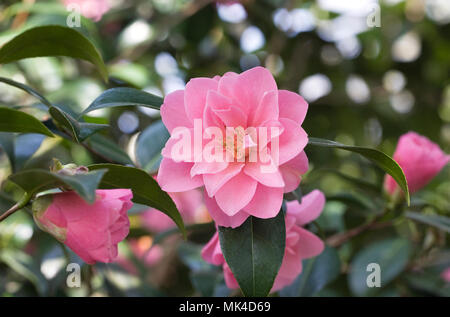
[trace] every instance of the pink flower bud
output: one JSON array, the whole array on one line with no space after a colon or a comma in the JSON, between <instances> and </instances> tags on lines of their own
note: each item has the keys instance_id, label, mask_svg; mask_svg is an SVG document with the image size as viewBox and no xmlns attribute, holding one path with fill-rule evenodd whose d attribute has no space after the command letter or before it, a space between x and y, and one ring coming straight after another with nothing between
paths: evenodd
<instances>
[{"instance_id":1,"label":"pink flower bud","mask_svg":"<svg viewBox=\"0 0 450 317\"><path fill-rule=\"evenodd\" d=\"M450 160L450 156L445 154L438 146L427 138L414 132L408 132L400 137L398 144L393 157L394 159L402 168L408 183L410 193L416 192L429 183L441 170ZM384 185L385 191L392 195L398 190L398 186L391 176L386 175Z\"/></svg>"},{"instance_id":2,"label":"pink flower bud","mask_svg":"<svg viewBox=\"0 0 450 317\"><path fill-rule=\"evenodd\" d=\"M108 263L114 261L118 254L117 244L128 235L130 225L127 212L132 206L132 192L128 189L114 189L110 190L96 190L97 200L92 204L88 204L76 193L72 191L53 194L39 197L32 205L34 218L39 227L66 245L78 255L87 263L103 262Z\"/></svg>"}]
</instances>

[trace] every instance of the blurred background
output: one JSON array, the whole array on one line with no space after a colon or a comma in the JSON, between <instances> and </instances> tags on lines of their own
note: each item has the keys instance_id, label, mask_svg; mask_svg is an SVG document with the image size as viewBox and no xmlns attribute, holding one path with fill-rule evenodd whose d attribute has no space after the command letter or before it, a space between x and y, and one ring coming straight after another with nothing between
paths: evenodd
<instances>
[{"instance_id":1,"label":"blurred background","mask_svg":"<svg viewBox=\"0 0 450 317\"><path fill-rule=\"evenodd\" d=\"M280 88L300 93L309 103L308 115L303 125L309 135L355 145L375 147L391 155L401 134L413 130L430 138L446 152L450 153L450 0L319 0L315 1L285 0L199 1L187 0L111 0L109 9L98 22L84 17L78 30L95 42L107 64L111 82L105 84L90 64L67 58L36 58L0 66L0 75L29 85L71 113L81 113L104 89L120 86L131 86L161 96L182 88L191 77L210 77L231 71L240 72L259 65L269 68ZM201 260L200 248L211 236L214 230L207 215L201 212L191 221L199 226L185 243L176 234L168 236L147 252L158 235L157 229L146 227L144 214L153 212L136 205L131 212L132 230L127 242L121 243L121 262L109 265L82 266L82 287L70 289L65 286L65 260L82 262L35 226L29 212L18 213L0 225L0 293L5 296L40 295L74 296L177 295L224 295L237 294L226 288L219 268L212 267ZM47 168L53 156L66 163L86 165L107 159L124 164L135 164L151 173L157 171L160 151L168 136L157 111L146 108L123 107L92 112L85 119L90 122L111 124L112 129L88 139L97 154L61 138L49 139L39 135L27 134L16 137L12 151L14 166L10 164L5 146L0 153L0 182L14 170L36 167ZM332 150L306 147L311 169L300 185L304 194L317 187L327 193L328 203L318 223L324 235L339 232L363 223L369 213L379 208L383 173L356 155ZM404 231L413 232L421 243L413 252L438 254L422 273L398 278L370 295L391 296L420 295L449 295L439 274L450 262L450 251L446 246L448 235L421 227L414 228L408 223L396 228L396 235ZM17 1L2 0L0 4L0 46L26 29L37 25L66 23L69 13L60 1L31 0ZM343 245L339 250L336 277L319 292L303 295L369 295L352 285L346 271L349 263L366 242L389 238L395 229L389 228L365 235L356 242ZM421 209L450 215L450 174L448 166L426 189L412 198ZM0 105L17 106L43 120L49 119L33 98L19 90L0 84ZM0 192L0 209L4 210L19 193L11 184L4 183L4 192ZM378 186L379 192L372 194L362 190L363 185L347 180L343 175L364 180ZM410 261L412 273L417 262Z\"/></svg>"}]
</instances>

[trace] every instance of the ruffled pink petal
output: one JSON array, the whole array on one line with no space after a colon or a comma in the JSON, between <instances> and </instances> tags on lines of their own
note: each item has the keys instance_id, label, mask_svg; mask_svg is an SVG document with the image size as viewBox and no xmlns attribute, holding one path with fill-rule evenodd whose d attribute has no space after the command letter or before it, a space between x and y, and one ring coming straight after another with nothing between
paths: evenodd
<instances>
[{"instance_id":1,"label":"ruffled pink petal","mask_svg":"<svg viewBox=\"0 0 450 317\"><path fill-rule=\"evenodd\" d=\"M306 132L302 129L300 125L289 119L280 118L280 122L284 125L284 132L280 135L279 140L279 166L287 162L292 159L300 153L304 148L307 144L308 140L308 136Z\"/></svg>"},{"instance_id":2,"label":"ruffled pink petal","mask_svg":"<svg viewBox=\"0 0 450 317\"><path fill-rule=\"evenodd\" d=\"M240 126L242 127L246 127L247 121L247 115L238 107L234 106L232 100L222 95L215 91L208 91L207 100L207 107L211 109L218 119L222 121L225 126L230 127L236 127Z\"/></svg>"},{"instance_id":3,"label":"ruffled pink petal","mask_svg":"<svg viewBox=\"0 0 450 317\"><path fill-rule=\"evenodd\" d=\"M285 185L284 192L286 193L290 192L294 190L299 186L301 179L301 175L305 174L309 167L308 159L305 152L303 150L301 153L291 160L280 166L279 169L282 175Z\"/></svg>"},{"instance_id":4,"label":"ruffled pink petal","mask_svg":"<svg viewBox=\"0 0 450 317\"><path fill-rule=\"evenodd\" d=\"M227 263L224 263L223 265L223 269L225 282L228 288L233 289L238 289L239 287L239 285L232 272L230 268Z\"/></svg>"},{"instance_id":5,"label":"ruffled pink petal","mask_svg":"<svg viewBox=\"0 0 450 317\"><path fill-rule=\"evenodd\" d=\"M271 73L266 69L262 67L255 67L240 74L228 73L222 77L219 83L219 92L224 95L234 100L246 114L256 110L263 97L265 92L277 89L276 83Z\"/></svg>"},{"instance_id":6,"label":"ruffled pink petal","mask_svg":"<svg viewBox=\"0 0 450 317\"><path fill-rule=\"evenodd\" d=\"M196 162L191 169L190 172L191 177L193 177L197 175L206 174L213 174L221 172L227 168L229 163L227 162Z\"/></svg>"},{"instance_id":7,"label":"ruffled pink petal","mask_svg":"<svg viewBox=\"0 0 450 317\"><path fill-rule=\"evenodd\" d=\"M226 169L220 172L213 174L204 174L203 179L206 191L210 197L214 196L219 189L229 180L240 172L243 168L245 164L241 163L231 162Z\"/></svg>"},{"instance_id":8,"label":"ruffled pink petal","mask_svg":"<svg viewBox=\"0 0 450 317\"><path fill-rule=\"evenodd\" d=\"M278 93L277 89L272 91L268 91L264 93L261 101L256 111L250 112L249 126L254 127L258 127L264 122L272 120L278 120L279 116Z\"/></svg>"},{"instance_id":9,"label":"ruffled pink petal","mask_svg":"<svg viewBox=\"0 0 450 317\"><path fill-rule=\"evenodd\" d=\"M287 202L287 213L292 216L296 217L296 224L302 226L316 219L321 213L324 207L325 203L325 196L320 190L314 190L306 195L302 197L302 202L300 205L298 201L293 201Z\"/></svg>"},{"instance_id":10,"label":"ruffled pink petal","mask_svg":"<svg viewBox=\"0 0 450 317\"><path fill-rule=\"evenodd\" d=\"M232 216L239 212L243 208L248 205L254 196L257 186L257 182L246 174L242 172L232 178L221 187L216 193L214 197L218 205L227 215Z\"/></svg>"},{"instance_id":11,"label":"ruffled pink petal","mask_svg":"<svg viewBox=\"0 0 450 317\"><path fill-rule=\"evenodd\" d=\"M210 215L218 226L236 228L243 224L249 216L245 211L241 211L232 216L229 216L222 211L213 198L211 198L205 193L204 197L206 207Z\"/></svg>"},{"instance_id":12,"label":"ruffled pink petal","mask_svg":"<svg viewBox=\"0 0 450 317\"><path fill-rule=\"evenodd\" d=\"M160 109L162 120L164 124L170 133L172 133L172 130L177 127L186 127L191 128L193 125L189 120L186 114L184 103L184 90L178 90L169 94L165 97L164 102Z\"/></svg>"},{"instance_id":13,"label":"ruffled pink petal","mask_svg":"<svg viewBox=\"0 0 450 317\"><path fill-rule=\"evenodd\" d=\"M176 162L168 158L163 158L161 162L157 178L160 186L164 191L169 192L180 192L190 190L199 187L203 185L203 180L201 176L190 177L190 171L194 163Z\"/></svg>"},{"instance_id":14,"label":"ruffled pink petal","mask_svg":"<svg viewBox=\"0 0 450 317\"><path fill-rule=\"evenodd\" d=\"M286 118L292 120L300 125L304 121L308 108L307 102L299 95L293 92L285 90L279 90L279 95L278 99L279 103L279 114L280 118Z\"/></svg>"},{"instance_id":15,"label":"ruffled pink petal","mask_svg":"<svg viewBox=\"0 0 450 317\"><path fill-rule=\"evenodd\" d=\"M252 200L244 209L248 213L256 217L261 218L272 218L277 215L281 208L283 197L283 188L277 188L269 187L259 184L258 185Z\"/></svg>"},{"instance_id":16,"label":"ruffled pink petal","mask_svg":"<svg viewBox=\"0 0 450 317\"><path fill-rule=\"evenodd\" d=\"M206 98L209 90L217 90L218 86L218 82L216 80L209 78L193 78L186 84L184 96L184 101L185 109L187 116L192 124L194 121L194 119L202 119L204 111L206 104Z\"/></svg>"},{"instance_id":17,"label":"ruffled pink petal","mask_svg":"<svg viewBox=\"0 0 450 317\"><path fill-rule=\"evenodd\" d=\"M209 263L213 264L214 265L222 265L225 261L220 247L219 236L218 232L216 232L209 242L202 248L201 254L203 259Z\"/></svg>"},{"instance_id":18,"label":"ruffled pink petal","mask_svg":"<svg viewBox=\"0 0 450 317\"><path fill-rule=\"evenodd\" d=\"M276 166L272 164L273 165L266 165L259 162L247 162L244 169L244 173L251 177L255 180L264 185L270 187L284 187L285 185L283 178L280 172Z\"/></svg>"},{"instance_id":19,"label":"ruffled pink petal","mask_svg":"<svg viewBox=\"0 0 450 317\"><path fill-rule=\"evenodd\" d=\"M299 245L301 246L300 253L301 258L307 258L314 257L320 254L324 249L324 244L322 240L312 233L300 227L293 228L299 233Z\"/></svg>"}]
</instances>

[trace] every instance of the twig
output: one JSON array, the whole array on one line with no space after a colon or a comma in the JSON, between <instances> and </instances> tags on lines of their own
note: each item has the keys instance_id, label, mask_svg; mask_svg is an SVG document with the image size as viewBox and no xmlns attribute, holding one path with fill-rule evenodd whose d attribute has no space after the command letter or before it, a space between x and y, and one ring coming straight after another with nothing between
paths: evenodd
<instances>
[{"instance_id":1,"label":"twig","mask_svg":"<svg viewBox=\"0 0 450 317\"><path fill-rule=\"evenodd\" d=\"M378 217L370 222L354 228L346 232L341 233L334 235L330 237L326 240L326 244L332 247L337 247L343 244L352 238L368 230L371 230L383 228L392 225L392 221L388 221L380 223L377 223Z\"/></svg>"},{"instance_id":2,"label":"twig","mask_svg":"<svg viewBox=\"0 0 450 317\"><path fill-rule=\"evenodd\" d=\"M14 205L8 210L1 215L0 216L0 222L4 220L17 211L21 209L27 205L31 198L31 196L29 193L25 193L21 200Z\"/></svg>"}]
</instances>

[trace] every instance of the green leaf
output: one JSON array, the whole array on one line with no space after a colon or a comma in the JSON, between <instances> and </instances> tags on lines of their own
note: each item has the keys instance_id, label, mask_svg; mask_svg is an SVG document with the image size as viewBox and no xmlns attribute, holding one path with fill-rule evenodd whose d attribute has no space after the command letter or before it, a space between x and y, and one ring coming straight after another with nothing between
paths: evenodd
<instances>
[{"instance_id":1,"label":"green leaf","mask_svg":"<svg viewBox=\"0 0 450 317\"><path fill-rule=\"evenodd\" d=\"M90 40L80 33L72 28L56 25L49 25L45 26L39 26L25 31L14 38L0 48L0 64L5 64L27 58L49 56L63 56L82 59L92 63L97 67L103 79L107 81L108 77L106 67L100 54Z\"/></svg>"},{"instance_id":2,"label":"green leaf","mask_svg":"<svg viewBox=\"0 0 450 317\"><path fill-rule=\"evenodd\" d=\"M309 259L303 261L303 268L302 272L291 285L280 291L280 296L298 297L309 296L313 296L323 289L327 285L336 279L339 275L341 266L339 256L335 249L327 246L321 254L316 257Z\"/></svg>"},{"instance_id":3,"label":"green leaf","mask_svg":"<svg viewBox=\"0 0 450 317\"><path fill-rule=\"evenodd\" d=\"M99 124L79 122L71 116L71 115L56 107L52 106L49 110L50 114L56 123L60 125L64 129L69 132L78 143L83 141L90 136L99 131L110 126L103 124Z\"/></svg>"},{"instance_id":4,"label":"green leaf","mask_svg":"<svg viewBox=\"0 0 450 317\"><path fill-rule=\"evenodd\" d=\"M0 132L0 146L6 154L8 156L13 172L15 169L15 134L13 133L4 132Z\"/></svg>"},{"instance_id":5,"label":"green leaf","mask_svg":"<svg viewBox=\"0 0 450 317\"><path fill-rule=\"evenodd\" d=\"M46 105L47 107L51 107L52 105L47 99L35 90L32 88L26 85L12 80L7 78L1 77L0 78L0 82L2 82L9 85L22 90L33 96L39 100L40 100L42 104Z\"/></svg>"},{"instance_id":6,"label":"green leaf","mask_svg":"<svg viewBox=\"0 0 450 317\"><path fill-rule=\"evenodd\" d=\"M19 186L30 195L33 195L45 190L63 187L69 187L75 191L85 200L90 203L94 203L96 196L95 191L98 187L103 176L106 172L105 169L93 171L85 174L65 175L54 173L45 170L37 169L31 169L14 174L9 177L9 180L13 182Z\"/></svg>"},{"instance_id":7,"label":"green leaf","mask_svg":"<svg viewBox=\"0 0 450 317\"><path fill-rule=\"evenodd\" d=\"M112 164L96 164L88 167L91 170L108 169L108 171L103 178L100 187L108 189L119 188L130 188L133 192L133 202L146 205L155 208L169 216L176 224L185 237L186 233L182 218L170 196L160 188L157 182L148 174L143 170L135 168Z\"/></svg>"},{"instance_id":8,"label":"green leaf","mask_svg":"<svg viewBox=\"0 0 450 317\"><path fill-rule=\"evenodd\" d=\"M409 191L406 178L401 167L398 164L398 163L389 156L382 152L378 150L371 148L362 147L345 145L340 143L328 140L317 138L313 138L311 137L308 144L325 147L336 148L353 152L357 153L363 156L376 164L387 173L393 177L393 178L404 192L408 205L410 204L410 198Z\"/></svg>"},{"instance_id":9,"label":"green leaf","mask_svg":"<svg viewBox=\"0 0 450 317\"><path fill-rule=\"evenodd\" d=\"M408 240L400 238L394 238L375 242L361 249L354 257L351 263L348 278L349 285L352 292L358 296L369 296L374 294L379 288L375 287L369 288L366 281L372 271L367 271L367 266L371 263L375 263L380 266L381 274L381 287L384 287L401 273L407 265L412 248L411 244Z\"/></svg>"},{"instance_id":10,"label":"green leaf","mask_svg":"<svg viewBox=\"0 0 450 317\"><path fill-rule=\"evenodd\" d=\"M97 153L104 157L105 157L114 162L126 165L135 165L131 159L125 151L124 151L114 142L100 134L94 134L86 141Z\"/></svg>"},{"instance_id":11,"label":"green leaf","mask_svg":"<svg viewBox=\"0 0 450 317\"><path fill-rule=\"evenodd\" d=\"M333 174L348 182L353 184L356 188L366 190L372 193L380 194L380 187L375 184L364 179L357 178L346 174L334 169L323 168L323 169L316 170L316 172L332 173Z\"/></svg>"},{"instance_id":12,"label":"green leaf","mask_svg":"<svg viewBox=\"0 0 450 317\"><path fill-rule=\"evenodd\" d=\"M4 249L0 251L0 262L4 263L11 269L18 274L26 279L31 282L41 296L45 295L48 289L48 282L40 271L39 267L33 257L28 254L17 249L14 250L10 249Z\"/></svg>"},{"instance_id":13,"label":"green leaf","mask_svg":"<svg viewBox=\"0 0 450 317\"><path fill-rule=\"evenodd\" d=\"M276 217L268 219L262 219L251 216L239 227L234 229L231 228L219 227L219 236L221 248L227 263L231 269L244 295L256 297L267 296L272 288L273 284L281 265L284 255L286 238L284 213L280 211Z\"/></svg>"},{"instance_id":14,"label":"green leaf","mask_svg":"<svg viewBox=\"0 0 450 317\"><path fill-rule=\"evenodd\" d=\"M3 107L0 107L0 131L5 132L31 133L37 133L52 137L54 136L50 130L42 123L34 117L28 114L21 111Z\"/></svg>"},{"instance_id":15,"label":"green leaf","mask_svg":"<svg viewBox=\"0 0 450 317\"><path fill-rule=\"evenodd\" d=\"M109 89L105 91L91 103L91 105L83 111L82 115L87 113L98 109L122 106L138 106L147 107L159 110L163 102L163 98L154 95L141 90L136 89L127 87L121 87Z\"/></svg>"},{"instance_id":16,"label":"green leaf","mask_svg":"<svg viewBox=\"0 0 450 317\"><path fill-rule=\"evenodd\" d=\"M170 136L162 121L159 121L152 124L143 131L139 136L137 140L136 147L136 157L137 161L142 168L147 171L150 172L156 171L159 167L160 162L162 157L161 152Z\"/></svg>"},{"instance_id":17,"label":"green leaf","mask_svg":"<svg viewBox=\"0 0 450 317\"><path fill-rule=\"evenodd\" d=\"M443 216L434 214L426 214L414 212L409 212L409 211L405 213L406 217L419 222L433 226L437 228L445 231L450 234L450 217Z\"/></svg>"}]
</instances>

